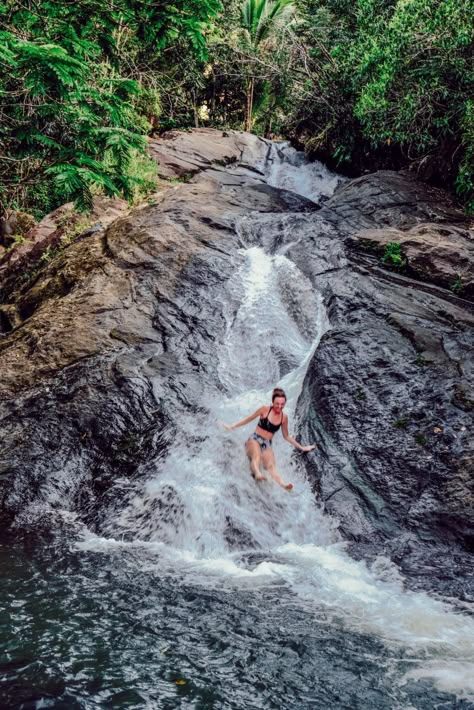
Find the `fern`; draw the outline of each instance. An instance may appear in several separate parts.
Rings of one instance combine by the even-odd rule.
[[[206,57],[206,33],[221,7],[219,0],[174,0],[173,4],[144,0],[139,3],[123,0],[106,3],[101,0],[77,0],[73,3],[56,3],[51,0],[18,3],[13,0],[3,0],[0,4],[0,138],[2,142],[0,157],[0,192],[3,206],[17,206],[38,211],[54,207],[68,199],[74,199],[83,210],[92,206],[92,191],[99,189],[109,194],[120,194],[129,198],[144,184],[133,173],[133,155],[146,153],[146,142],[143,135],[149,128],[148,115],[155,115],[160,109],[159,81],[168,70],[169,55],[162,54],[163,49],[178,48],[173,60],[178,67],[183,50],[200,62]]]

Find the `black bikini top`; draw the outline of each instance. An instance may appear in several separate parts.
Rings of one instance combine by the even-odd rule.
[[[269,415],[273,407],[270,407],[266,417],[260,417],[258,424],[259,427],[268,432],[272,433],[276,433],[279,429],[283,421],[283,412],[282,415],[281,422],[277,425],[276,425],[269,421]]]

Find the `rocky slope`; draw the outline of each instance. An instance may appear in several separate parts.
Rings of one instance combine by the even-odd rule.
[[[207,171],[190,183],[180,184],[158,194],[154,203],[114,222],[106,231],[88,233],[68,247],[21,287],[11,290],[18,280],[5,277],[2,292],[3,307],[16,314],[0,342],[1,369],[0,396],[3,435],[0,462],[2,510],[6,519],[21,524],[47,523],[57,509],[64,505],[95,522],[100,518],[101,498],[118,476],[134,476],[141,466],[173,441],[182,407],[188,404],[191,392],[208,371],[214,374],[213,351],[224,326],[222,314],[216,313],[214,289],[233,271],[232,256],[239,249],[234,228],[237,219],[252,213],[313,209],[312,203],[295,195],[279,191],[249,177],[246,170],[229,174],[219,168]],[[252,136],[240,138],[236,133],[231,142],[239,141],[252,162],[264,159],[268,146]]]
[[[265,213],[293,215],[291,231],[265,229],[259,237],[270,251],[288,241],[288,254],[324,295],[331,324],[312,360],[299,404],[302,437],[319,441],[319,455],[308,463],[308,472],[327,511],[337,516],[343,535],[351,541],[355,554],[370,556],[386,551],[415,579],[468,596],[470,587],[468,559],[473,547],[474,506],[472,429],[473,385],[472,231],[446,197],[413,181],[409,176],[385,171],[349,182],[322,206],[266,184],[261,173],[270,145],[254,136],[204,131],[170,135],[151,143],[163,176],[188,179],[158,194],[155,203],[115,220],[105,231],[88,233],[68,247],[22,287],[6,277],[1,292],[3,312],[14,313],[0,342],[1,372],[0,407],[3,437],[0,459],[0,487],[4,522],[18,525],[49,524],[56,510],[65,507],[99,529],[113,484],[146,474],[150,460],[163,455],[180,431],[180,417],[203,410],[199,394],[207,381],[215,383],[214,355],[224,335],[225,324],[218,296],[221,284],[231,276],[240,243],[236,225],[242,218]],[[386,242],[401,242],[408,263],[404,270],[388,269],[376,254]]]
[[[309,250],[320,267],[315,281],[326,296],[332,325],[315,354],[306,381],[302,410],[308,436],[321,435],[321,460],[313,476],[326,508],[340,519],[342,529],[358,554],[375,554],[380,543],[410,576],[435,576],[440,586],[457,590],[461,596],[472,583],[469,556],[474,547],[474,453],[472,433],[474,399],[473,374],[474,315],[472,304],[445,287],[462,263],[466,297],[472,294],[472,234],[442,194],[413,182],[409,177],[385,171],[351,182],[325,205],[317,217],[334,225],[345,247],[327,257],[331,245],[315,235],[311,248],[307,243],[291,255],[304,268]],[[407,247],[408,268],[387,270],[370,252],[372,245],[397,240]],[[441,233],[443,246],[432,246]]]

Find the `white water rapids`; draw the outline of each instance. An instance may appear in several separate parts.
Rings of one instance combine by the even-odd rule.
[[[337,522],[322,513],[307,478],[299,455],[277,435],[273,446],[282,478],[295,484],[291,494],[269,481],[258,486],[250,477],[243,444],[253,430],[252,424],[228,434],[219,422],[235,422],[269,401],[272,388],[277,384],[286,389],[290,432],[296,432],[295,409],[308,363],[323,333],[329,326],[322,299],[299,269],[285,255],[284,250],[270,255],[260,245],[241,248],[234,271],[220,304],[227,324],[226,343],[215,352],[215,367],[220,385],[203,404],[209,412],[182,422],[190,436],[178,439],[169,455],[156,463],[156,473],[145,483],[130,491],[102,537],[86,532],[79,548],[90,550],[144,549],[156,557],[152,564],[148,553],[143,564],[183,575],[208,588],[245,589],[264,595],[266,587],[277,585],[289,588],[305,609],[328,611],[349,630],[374,635],[388,645],[403,648],[413,662],[413,669],[398,682],[427,677],[437,687],[474,701],[474,620],[426,594],[406,592],[397,567],[381,556],[371,568],[350,558],[337,532]],[[307,164],[288,147],[277,148],[287,161],[275,160],[269,171],[270,184],[294,190],[313,199],[332,194],[338,179],[319,164]],[[255,225],[244,219],[239,228],[242,244]],[[265,215],[258,218],[262,224],[272,219]]]

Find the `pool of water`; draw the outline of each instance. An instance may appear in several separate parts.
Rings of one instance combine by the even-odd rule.
[[[249,576],[244,584],[229,576],[190,573],[190,569],[166,570],[158,552],[139,548],[97,552],[80,550],[59,540],[23,538],[19,541],[3,540],[0,550],[2,574],[0,701],[2,708],[86,708],[192,708],[196,709],[289,708],[458,708],[473,707],[468,700],[456,700],[451,694],[435,689],[430,681],[410,679],[410,673],[426,655],[421,648],[416,653],[382,643],[375,636],[354,631],[329,605],[302,599],[280,578],[265,573]],[[253,571],[269,559],[256,554],[245,559],[246,568]]]

